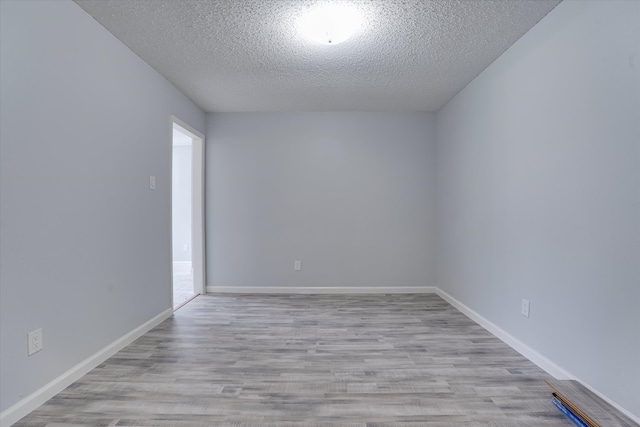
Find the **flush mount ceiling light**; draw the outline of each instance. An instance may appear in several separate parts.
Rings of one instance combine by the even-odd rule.
[[[297,24],[297,29],[305,38],[321,44],[330,45],[335,45],[343,42],[360,30],[362,23],[362,19],[359,13],[354,7],[346,4],[323,4],[310,9],[307,13],[298,19]]]

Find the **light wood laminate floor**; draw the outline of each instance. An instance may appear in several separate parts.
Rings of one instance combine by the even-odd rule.
[[[195,296],[193,272],[191,263],[183,262],[173,262],[173,307],[175,311]]]
[[[15,425],[18,426],[72,425],[147,426],[227,425],[232,426],[467,426],[572,426],[550,403],[550,393],[543,381],[549,376],[435,294],[414,295],[205,295],[195,298],[172,317],[105,362]]]

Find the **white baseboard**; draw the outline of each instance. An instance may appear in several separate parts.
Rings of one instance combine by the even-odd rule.
[[[355,286],[339,287],[324,286],[322,287],[300,287],[302,286],[288,287],[256,286],[206,286],[207,293],[244,293],[267,294],[403,294],[436,293],[437,288],[425,286],[407,287],[359,287]]]
[[[173,315],[173,309],[168,309],[113,342],[41,388],[0,413],[0,427],[10,426],[24,417],[99,365],[165,320]]]
[[[418,293],[435,293],[464,314],[555,378],[561,380],[576,380],[588,389],[635,422],[640,424],[640,418],[631,413],[592,387],[508,333],[447,293],[436,287],[275,287],[253,286],[207,286],[207,293],[221,293],[326,294],[395,294]],[[103,362],[172,315],[173,309],[168,309],[122,337],[24,399],[0,413],[0,427],[8,427],[19,420]]]
[[[574,376],[544,356],[511,335],[473,310],[450,295],[438,288],[436,293],[442,298],[457,309],[518,352],[558,380],[562,380],[575,379]]]
[[[579,383],[606,402],[610,405],[615,408],[622,413],[632,420],[640,426],[640,417],[633,414],[622,407],[597,390],[592,387],[588,384],[584,382],[579,379],[576,379]]]
[[[450,304],[522,355],[555,378],[559,380],[575,380],[616,409],[640,425],[640,418],[631,413],[585,382],[522,342],[511,335],[470,308],[439,288],[436,288],[436,293],[442,298]]]
[[[191,266],[192,264],[192,262],[190,261],[173,261],[173,265],[187,266]]]

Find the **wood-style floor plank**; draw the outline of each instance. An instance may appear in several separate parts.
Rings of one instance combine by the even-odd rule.
[[[20,421],[17,426],[52,426],[75,425],[108,426],[194,426],[203,425],[256,426],[468,426],[572,426],[550,402],[550,391],[543,381],[550,376],[434,294],[412,295],[200,295],[167,320]]]

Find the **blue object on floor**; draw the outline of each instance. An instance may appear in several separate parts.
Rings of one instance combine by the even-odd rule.
[[[552,401],[555,406],[570,420],[578,427],[589,427],[582,421],[583,420],[579,417],[572,411],[568,408],[559,400],[554,396],[552,396]]]

